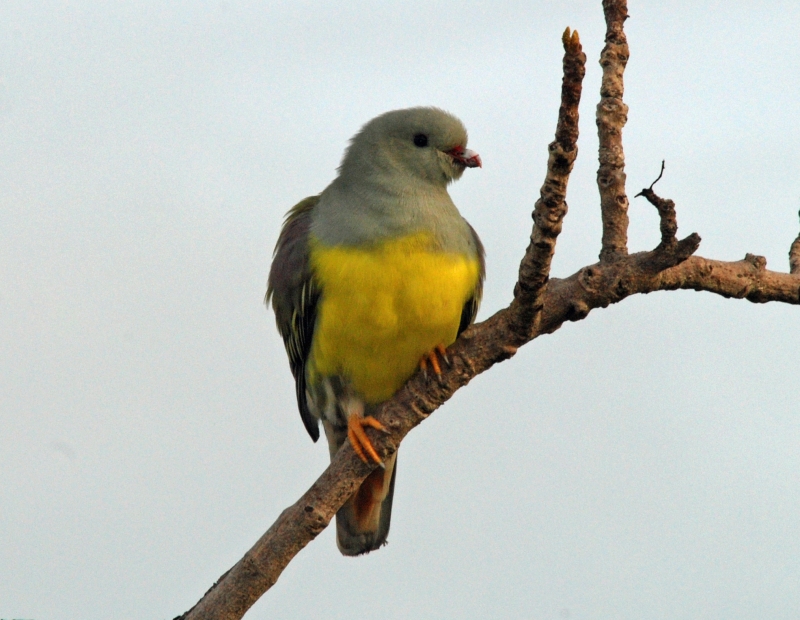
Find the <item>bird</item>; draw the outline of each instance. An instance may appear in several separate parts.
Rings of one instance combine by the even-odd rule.
[[[397,451],[382,462],[364,428],[386,429],[372,415],[379,404],[387,400],[420,368],[441,374],[441,363],[449,363],[445,350],[475,319],[481,299],[485,274],[484,248],[476,232],[457,209],[446,188],[468,168],[483,167],[480,156],[467,148],[467,129],[457,117],[437,107],[417,107],[386,112],[367,122],[349,142],[336,177],[320,194],[303,199],[287,213],[274,250],[264,303],[271,303],[295,381],[297,405],[307,432],[316,443],[322,422],[332,459],[347,440],[361,459],[379,464],[336,514],[337,546],[344,556],[364,555],[381,547],[387,542],[397,468]]]

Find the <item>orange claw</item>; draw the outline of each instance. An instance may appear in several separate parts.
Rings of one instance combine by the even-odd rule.
[[[368,462],[368,456],[381,467],[385,466],[374,448],[364,429],[367,426],[387,433],[387,429],[378,420],[371,416],[363,417],[357,414],[353,414],[348,417],[348,438],[356,454],[366,463]]]
[[[441,374],[441,368],[438,357],[439,355],[449,366],[449,360],[446,354],[446,347],[442,344],[438,344],[436,347],[422,357],[419,364],[423,372],[427,374],[428,362],[432,366],[433,370],[437,376]]]

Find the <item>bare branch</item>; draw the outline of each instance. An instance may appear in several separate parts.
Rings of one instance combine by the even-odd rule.
[[[544,291],[548,280],[557,237],[561,231],[563,221],[568,209],[566,201],[567,182],[577,156],[578,120],[578,111],[585,68],[586,57],[582,50],[577,30],[572,35],[567,27],[562,37],[565,52],[563,63],[562,97],[555,139],[548,147],[549,153],[546,177],[533,213],[534,225],[528,247],[520,265],[518,282],[515,288],[515,300],[512,306],[515,316],[514,329],[520,336],[520,345],[530,340],[540,316]]]
[[[679,242],[676,237],[678,228],[675,204],[672,200],[659,197],[653,190],[654,185],[662,178],[665,167],[663,159],[659,175],[649,188],[642,189],[635,197],[644,196],[658,211],[660,218],[660,229],[662,237],[661,242],[654,252],[659,258],[660,270],[670,267],[687,258],[695,252],[699,246],[700,238],[696,233]],[[675,257],[679,260],[671,260]]]
[[[729,298],[746,299],[754,303],[779,302],[800,305],[800,276],[766,270],[766,261],[761,257],[747,255],[744,260],[732,262],[719,261],[693,256],[682,259],[676,255],[677,265],[661,270],[653,269],[653,256],[657,252],[640,252],[618,261],[597,263],[583,268],[564,280],[552,279],[549,286],[539,333],[552,333],[567,321],[576,321],[585,318],[591,310],[619,302],[633,294],[679,289],[711,292]],[[699,237],[691,236],[680,242],[691,248],[695,239],[699,244]]]
[[[678,227],[675,209],[675,204],[672,200],[660,198],[653,190],[653,187],[662,177],[665,167],[663,159],[660,173],[657,179],[653,182],[649,188],[642,189],[635,197],[644,196],[658,211],[660,218],[660,227],[662,238],[659,248],[666,249],[675,246],[677,242],[676,236]]]
[[[178,618],[193,619],[238,620],[276,581],[288,563],[312,540],[325,529],[336,512],[354,492],[373,467],[365,464],[355,455],[350,444],[346,443],[329,466],[306,493],[293,505],[283,511],[277,520],[250,550],[228,571],[222,575],[214,585],[195,606]]]
[[[607,28],[605,42],[600,61],[603,71],[601,87],[601,99],[596,111],[599,140],[599,166],[596,178],[600,195],[603,227],[602,246],[600,257],[601,261],[614,259],[627,254],[628,200],[625,188],[624,153],[622,145],[622,130],[627,121],[628,106],[622,100],[624,90],[623,75],[629,56],[629,50],[623,28],[627,16],[627,0],[602,0]]]
[[[651,190],[653,189],[654,185],[658,183],[661,179],[663,175],[665,168],[665,160],[662,160],[661,167],[658,177],[652,182],[648,189]],[[641,190],[643,191],[641,192],[634,197],[637,197],[640,195],[642,195],[645,190]]]
[[[790,274],[800,274],[800,233],[798,236],[792,244],[790,250],[789,254],[790,266]]]
[[[651,187],[641,192],[660,212],[662,240],[655,250],[627,255],[628,216],[621,132],[628,110],[622,100],[622,74],[629,54],[622,26],[627,16],[626,0],[603,0],[608,29],[601,61],[604,73],[597,119],[601,142],[598,180],[603,216],[603,238],[600,262],[583,268],[566,279],[549,278],[550,266],[567,207],[565,200],[568,178],[577,155],[578,111],[585,61],[577,33],[564,32],[565,49],[561,104],[555,140],[549,146],[547,174],[533,213],[534,225],[510,306],[464,332],[448,351],[451,363],[438,378],[417,373],[388,401],[382,404],[374,416],[389,430],[386,434],[371,433],[372,444],[384,459],[395,451],[406,434],[481,372],[514,355],[518,347],[543,334],[552,333],[567,321],[580,321],[592,311],[618,302],[631,295],[662,290],[691,289],[762,303],[770,300],[800,305],[800,235],[790,250],[791,275],[767,271],[765,258],[748,254],[742,261],[724,262],[693,256],[701,241],[695,233],[678,242],[675,203],[657,196]],[[346,442],[323,474],[296,504],[286,509],[258,542],[181,618],[238,620],[275,581],[292,558],[321,532],[375,466],[363,463]]]

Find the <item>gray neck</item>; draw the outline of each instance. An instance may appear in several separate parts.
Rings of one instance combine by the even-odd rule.
[[[432,233],[436,244],[441,251],[475,254],[477,250],[471,231],[452,201],[445,186],[399,174],[395,171],[390,175],[376,174],[360,178],[357,184],[349,183],[348,175],[342,174],[324,190],[314,211],[311,228],[312,235],[325,245],[339,245],[360,246],[419,232]]]

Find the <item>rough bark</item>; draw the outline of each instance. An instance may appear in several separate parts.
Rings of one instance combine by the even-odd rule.
[[[790,270],[790,274],[800,274],[800,233],[792,244],[789,252]]]
[[[597,181],[600,197],[603,230],[600,257],[601,261],[612,260],[627,254],[628,200],[625,189],[625,162],[622,141],[622,130],[627,121],[628,106],[623,102],[624,85],[623,76],[629,56],[629,50],[623,27],[627,17],[627,0],[602,0],[607,29],[604,48],[601,53],[600,63],[602,67],[601,98],[597,108],[596,117],[599,139],[599,166],[597,174]]]
[[[567,28],[562,37],[564,48],[562,93],[555,139],[548,147],[548,160],[546,176],[532,215],[534,222],[529,245],[520,265],[518,279],[511,308],[514,319],[512,325],[514,331],[519,337],[519,345],[526,343],[535,331],[541,315],[544,294],[548,280],[557,238],[562,229],[563,220],[567,212],[566,194],[569,177],[578,154],[578,111],[585,68],[586,56],[582,51],[578,33]]]
[[[603,220],[603,238],[600,262],[584,267],[566,279],[549,279],[550,265],[567,210],[565,199],[569,175],[577,155],[578,111],[585,61],[577,33],[565,31],[562,94],[555,140],[550,144],[546,177],[533,213],[534,224],[529,245],[522,260],[512,303],[485,321],[470,328],[448,350],[450,363],[437,378],[418,373],[375,414],[388,430],[385,434],[369,431],[375,448],[384,458],[395,451],[406,434],[477,375],[515,354],[517,348],[541,335],[552,333],[567,321],[581,321],[595,308],[604,308],[631,295],[663,290],[690,289],[760,303],[774,301],[800,305],[800,235],[790,250],[791,274],[767,271],[765,258],[748,254],[740,261],[724,262],[694,256],[701,238],[694,233],[678,241],[675,202],[657,196],[652,186],[639,192],[659,211],[662,240],[654,250],[627,255],[627,201],[621,133],[628,111],[622,100],[622,74],[629,54],[622,24],[627,17],[626,0],[602,0],[608,29],[601,61],[604,72],[597,115],[600,138],[600,165],[598,180]],[[235,566],[225,573],[193,608],[179,618],[232,620],[239,618],[274,584],[290,560],[328,525],[333,516],[375,466],[361,462],[347,442],[315,483],[295,504],[289,507]]]

